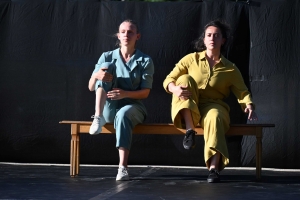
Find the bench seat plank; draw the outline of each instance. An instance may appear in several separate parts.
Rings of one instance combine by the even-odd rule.
[[[148,123],[150,124],[144,123],[146,124],[139,124],[134,128],[133,133],[136,134],[161,134],[165,135],[172,134],[170,135],[177,134],[185,134],[186,130],[177,128],[172,124],[154,123]],[[274,127],[274,124],[232,124],[231,123],[229,131],[225,134],[228,135],[256,135],[256,128],[259,127],[263,128],[264,127]],[[88,121],[62,121],[59,123],[64,124],[77,124],[79,127],[79,133],[89,133],[89,129],[92,122]],[[106,123],[102,129],[102,130],[101,134],[110,134],[115,133],[115,130],[112,123]],[[199,126],[197,126],[195,130],[197,133],[197,135],[203,135],[203,129]]]

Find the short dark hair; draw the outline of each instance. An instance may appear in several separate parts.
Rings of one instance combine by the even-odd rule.
[[[203,32],[199,38],[194,41],[194,48],[199,51],[202,51],[206,49],[206,47],[203,41],[203,40],[205,36],[205,32],[208,27],[213,26],[221,30],[222,37],[226,39],[225,43],[222,45],[221,50],[222,51],[224,51],[228,43],[228,41],[230,37],[230,27],[225,21],[218,19],[216,20],[214,20],[205,25],[203,29]]]

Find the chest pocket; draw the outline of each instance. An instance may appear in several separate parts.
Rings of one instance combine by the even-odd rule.
[[[141,63],[139,62],[137,62],[137,66],[130,72],[130,76],[132,84],[134,89],[140,89],[140,85],[142,80],[143,71],[142,68],[143,70]]]

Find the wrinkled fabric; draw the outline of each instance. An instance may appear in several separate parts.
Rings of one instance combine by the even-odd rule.
[[[177,63],[175,67],[166,78],[163,83],[165,89],[169,94],[168,87],[169,82],[173,82],[177,85],[181,85],[188,86],[188,90],[192,93],[191,97],[187,100],[181,100],[176,95],[172,95],[172,103],[171,114],[174,125],[179,128],[185,128],[184,121],[179,113],[181,110],[186,108],[191,110],[192,117],[194,125],[200,124],[204,131],[205,146],[204,151],[205,162],[208,168],[210,166],[209,159],[218,151],[221,153],[222,157],[220,164],[219,170],[223,170],[225,166],[229,164],[229,157],[225,137],[225,133],[229,130],[230,117],[229,115],[230,107],[222,100],[228,96],[231,90],[234,93],[243,110],[248,104],[253,104],[250,94],[237,67],[223,56],[221,56],[220,62],[211,69],[205,57],[205,51],[189,54],[184,57]]]
[[[127,63],[124,62],[120,54],[120,48],[103,53],[100,57],[96,65],[92,75],[103,68],[107,68],[107,71],[113,75],[113,81],[108,83],[98,80],[95,85],[96,91],[100,86],[107,92],[112,90],[114,88],[119,88],[126,91],[134,91],[145,88],[150,89],[152,88],[154,69],[153,61],[150,57],[139,50],[136,50],[135,53]],[[116,100],[107,99],[104,106],[103,113],[106,122],[113,123],[116,130],[116,148],[123,147],[130,150],[131,146],[133,128],[138,124],[143,122],[147,115],[147,111],[141,99],[122,98],[124,99]]]

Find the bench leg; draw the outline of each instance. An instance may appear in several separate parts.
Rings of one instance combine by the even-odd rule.
[[[256,177],[257,181],[260,181],[261,179],[261,171],[262,163],[261,165],[262,155],[262,128],[260,127],[256,127]]]
[[[80,155],[80,148],[79,150],[80,146],[80,139],[79,134],[77,134],[76,139],[76,168],[75,175],[78,175],[79,173],[79,167],[80,159],[79,161]]]
[[[76,124],[71,124],[71,142],[70,159],[70,176],[73,177],[79,174],[79,142],[79,137],[78,128]]]

